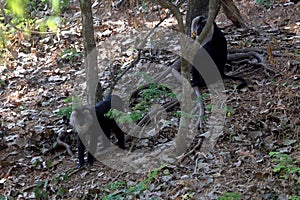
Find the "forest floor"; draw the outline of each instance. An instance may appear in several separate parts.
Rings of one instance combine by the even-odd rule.
[[[235,197],[239,199],[300,199],[300,74],[300,3],[293,3],[274,1],[269,8],[263,5],[257,5],[252,1],[236,1],[249,29],[235,28],[222,12],[217,16],[217,23],[225,33],[230,52],[246,49],[252,49],[264,58],[263,65],[257,65],[255,59],[251,58],[252,65],[248,62],[230,63],[231,69],[240,69],[238,75],[244,77],[248,82],[249,86],[240,92],[230,93],[237,82],[225,79],[227,112],[227,116],[214,148],[209,152],[202,152],[201,148],[195,140],[186,152],[192,152],[179,162],[169,163],[153,172],[135,173],[121,171],[107,166],[98,161],[90,168],[76,169],[76,135],[66,119],[57,113],[71,104],[67,100],[72,94],[73,89],[81,87],[77,80],[83,75],[83,50],[79,6],[74,4],[71,9],[64,12],[63,17],[68,23],[62,29],[60,38],[54,34],[45,35],[33,34],[29,37],[19,33],[10,38],[12,42],[11,48],[3,57],[1,66],[0,105],[0,134],[2,138],[0,145],[0,199],[5,196],[14,199],[28,199],[36,197],[54,199],[120,199],[182,199],[215,199],[222,196]],[[105,52],[99,52],[100,81],[106,89],[114,69],[124,70],[136,55],[132,49],[123,49],[133,38],[118,40],[118,35],[127,36],[144,23],[151,26],[157,24],[159,20],[157,11],[154,7],[143,13],[138,10],[124,12],[124,8],[108,9],[100,4],[94,6],[95,36],[97,42]],[[168,65],[174,61],[175,57],[164,52],[144,52],[159,65]],[[57,135],[62,135],[62,140],[70,145],[75,155],[70,157],[63,146],[56,145]],[[167,35],[168,30],[177,28],[175,18],[169,18],[161,26]],[[159,141],[163,142],[170,141],[168,137],[169,132],[176,133],[178,126],[178,119],[173,128],[165,129]],[[131,73],[145,72],[145,63],[140,63],[133,68]],[[149,150],[155,142],[149,140],[140,142]],[[122,47],[118,48],[118,42],[105,46],[103,41],[122,41]],[[133,78],[127,74],[124,78],[124,85]],[[112,67],[108,64],[113,59]],[[119,91],[122,92],[122,87],[118,86]]]

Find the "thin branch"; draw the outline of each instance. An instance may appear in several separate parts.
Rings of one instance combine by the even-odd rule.
[[[200,45],[203,42],[210,30],[217,15],[220,9],[220,0],[209,0],[209,7],[208,18],[206,23],[200,35],[198,36],[197,41]]]
[[[57,139],[56,140],[58,145],[64,146],[66,148],[68,155],[73,156],[74,156],[74,155],[71,149],[70,145],[68,145],[68,144],[64,142],[60,139],[61,135],[58,135]]]
[[[180,164],[183,160],[194,152],[201,146],[204,140],[204,137],[201,137],[198,141],[198,142],[193,148],[193,149],[188,152],[180,157],[176,162],[176,164]]]
[[[184,33],[184,28],[183,19],[181,14],[179,10],[175,5],[168,1],[162,0],[157,0],[157,1],[161,6],[170,10],[171,12],[175,17],[178,23],[179,31],[179,32]]]

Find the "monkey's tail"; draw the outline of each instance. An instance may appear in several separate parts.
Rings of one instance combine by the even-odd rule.
[[[247,86],[248,85],[246,80],[240,77],[232,76],[230,76],[225,74],[224,73],[223,78],[233,79],[232,80],[238,81],[237,80],[241,82],[237,87],[236,89],[239,90]]]

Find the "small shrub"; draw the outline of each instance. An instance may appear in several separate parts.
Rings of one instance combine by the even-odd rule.
[[[240,200],[241,198],[241,194],[234,192],[226,192],[221,196],[216,199],[219,200]]]
[[[278,173],[280,173],[280,178],[286,179],[290,178],[294,175],[297,175],[298,178],[297,179],[298,184],[300,184],[300,168],[299,166],[300,158],[294,159],[296,158],[291,158],[290,155],[278,152],[270,152],[269,155],[273,158],[272,161],[277,163],[273,170],[273,172]]]
[[[105,186],[104,185],[104,190],[111,193],[109,194],[104,196],[100,199],[107,200],[111,200],[128,199],[128,197],[130,197],[129,199],[135,199],[146,190],[149,189],[149,186],[152,181],[158,176],[159,171],[163,169],[166,166],[164,165],[150,173],[150,175],[144,180],[140,182],[133,186],[127,186],[126,182],[124,181],[119,182],[114,182]],[[115,191],[119,191],[116,194]]]

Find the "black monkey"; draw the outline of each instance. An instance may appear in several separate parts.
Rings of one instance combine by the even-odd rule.
[[[125,149],[125,143],[124,134],[122,130],[118,126],[114,119],[111,119],[104,115],[112,108],[119,110],[122,110],[122,102],[121,98],[115,95],[110,95],[105,99],[96,104],[96,106],[84,106],[76,108],[72,111],[70,119],[70,123],[81,137],[89,136],[89,144],[85,144],[88,146],[88,156],[87,161],[88,165],[93,165],[94,161],[94,156],[89,152],[96,152],[98,137],[100,134],[99,128],[101,128],[108,139],[110,138],[112,131],[115,135],[118,140],[117,144],[121,149]],[[79,161],[78,168],[82,167],[84,164],[84,156],[85,146],[79,136],[78,139],[78,157]],[[103,145],[106,149],[110,144],[110,141],[107,141],[107,139],[103,139]]]
[[[247,82],[243,78],[232,76],[226,75],[224,72],[225,65],[227,61],[227,53],[228,55],[227,47],[227,43],[226,39],[221,31],[217,26],[215,22],[214,22],[212,27],[207,36],[204,40],[205,42],[203,47],[210,56],[216,65],[223,79],[224,78],[228,78],[234,80],[238,80],[242,82],[237,86],[238,90],[247,86]],[[194,18],[192,22],[191,29],[193,39],[194,38],[201,33],[206,23],[207,19],[201,16],[197,16],[199,17]],[[209,80],[210,82],[206,84],[204,80],[200,74],[194,66],[191,66],[192,83],[191,81],[192,88],[196,86],[201,87],[208,85],[207,84],[215,82],[215,80]],[[200,59],[199,56],[201,53],[197,54],[198,59]],[[213,76],[209,78],[214,78]]]

